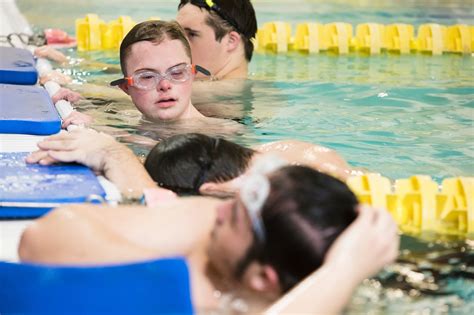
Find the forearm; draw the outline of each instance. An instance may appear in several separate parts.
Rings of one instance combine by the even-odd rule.
[[[265,311],[264,315],[285,314],[337,314],[342,312],[345,307],[350,301],[354,290],[361,281],[355,275],[343,268],[339,268],[333,264],[331,265],[324,265],[300,283]]]
[[[155,183],[146,171],[142,164],[132,151],[123,145],[117,145],[110,149],[105,160],[103,171],[106,178],[116,185],[119,190],[127,197],[133,197],[138,198],[142,196],[144,189],[157,187],[156,183]]]

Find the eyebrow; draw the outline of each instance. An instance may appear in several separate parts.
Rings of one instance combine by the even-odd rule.
[[[155,69],[151,68],[141,68],[134,71],[134,73],[144,71],[148,71],[160,73],[160,72]],[[188,63],[186,62],[182,62],[177,64],[176,64],[168,68],[167,68],[165,72],[166,72],[172,68],[182,65],[186,65]]]
[[[199,34],[200,32],[200,31],[187,27],[184,28],[185,32],[191,32]]]

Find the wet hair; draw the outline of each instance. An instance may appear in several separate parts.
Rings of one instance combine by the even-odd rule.
[[[190,133],[186,134],[176,135],[162,141],[155,146],[148,155],[145,163],[145,167],[147,171],[153,179],[160,186],[174,191],[179,194],[191,194],[195,195],[199,194],[199,189],[202,184],[206,182],[220,182],[227,181],[239,176],[247,169],[249,162],[255,151],[224,139],[212,137],[206,135],[195,133]]]
[[[137,42],[148,41],[155,44],[159,44],[166,39],[171,40],[179,40],[182,44],[187,56],[191,59],[191,48],[183,30],[179,24],[175,21],[165,21],[152,20],[148,21],[142,22],[133,27],[124,38],[120,46],[120,63],[123,74],[126,75],[126,60],[131,50],[131,46]],[[156,58],[156,56],[150,56],[150,58]]]
[[[331,245],[340,234],[356,217],[355,208],[357,204],[357,199],[346,184],[333,177],[304,166],[286,166],[277,171],[270,177],[271,191],[262,209],[261,214],[265,231],[265,244],[258,243],[256,238],[243,257],[237,265],[236,276],[241,277],[249,264],[256,259],[262,263],[271,265],[277,272],[282,290],[286,292],[296,284],[322,265],[327,251]]]
[[[237,31],[241,36],[244,45],[245,57],[247,61],[251,60],[253,54],[254,46],[252,40],[255,36],[257,31],[257,23],[255,11],[250,0],[213,0],[213,1],[218,9],[211,9],[204,0],[181,0],[177,10],[189,3],[199,7],[199,8],[208,10],[209,14],[206,20],[206,24],[210,26],[214,31],[216,41],[220,42],[222,38],[232,30]]]

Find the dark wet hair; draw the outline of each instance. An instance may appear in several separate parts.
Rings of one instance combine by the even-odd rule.
[[[173,136],[162,141],[155,146],[148,155],[145,163],[145,167],[147,171],[153,179],[160,186],[174,191],[179,194],[199,194],[199,189],[202,184],[206,182],[220,182],[227,181],[239,176],[247,169],[249,162],[255,151],[224,139],[212,137],[206,135],[195,133],[190,133]]]
[[[215,8],[211,9],[204,0],[181,0],[177,10],[182,8],[186,4],[190,3],[202,9],[208,10],[209,16],[206,20],[206,24],[210,26],[214,31],[216,41],[220,41],[223,37],[231,31],[234,30],[240,34],[244,44],[245,56],[246,60],[250,61],[252,57],[254,48],[252,40],[255,36],[257,31],[257,23],[255,11],[250,0],[212,0],[215,4]]]
[[[132,45],[138,42],[145,41],[149,41],[159,45],[164,39],[175,40],[180,40],[187,55],[191,61],[191,48],[183,30],[179,24],[175,21],[165,21],[151,20],[149,21],[141,22],[133,27],[124,38],[120,46],[120,63],[123,74],[126,75],[126,61],[131,49]],[[158,56],[150,56],[150,58],[155,58]]]
[[[255,240],[239,263],[236,272],[237,277],[242,276],[248,265],[254,260],[271,265],[277,271],[281,287],[284,292],[288,290],[322,265],[327,251],[333,242],[348,225],[356,218],[356,210],[357,200],[355,196],[346,184],[333,177],[304,166],[286,166],[277,171],[270,176],[271,191],[262,209],[261,214],[265,231],[265,243],[261,244]]]

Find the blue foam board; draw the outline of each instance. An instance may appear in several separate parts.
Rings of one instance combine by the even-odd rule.
[[[25,159],[28,153],[0,153],[0,218],[14,218],[37,217],[42,215],[57,206],[72,203],[82,203],[87,201],[92,196],[98,196],[105,197],[105,192],[92,171],[88,168],[82,165],[76,164],[57,164],[48,166],[44,166],[36,164],[26,164]]]
[[[46,90],[40,87],[2,84],[0,84],[0,133],[28,134],[35,135],[51,135],[59,132],[61,128],[61,120],[53,103]]]
[[[35,59],[29,50],[10,47],[0,47],[0,83],[17,84],[31,85],[36,84],[38,77],[38,73],[35,67],[36,66]]]
[[[183,258],[170,258],[159,260],[112,266],[65,267],[22,263],[23,264],[0,262],[0,311],[1,315],[20,314],[62,314],[88,315],[95,314],[128,314],[132,315],[143,314],[193,314],[188,266]]]

